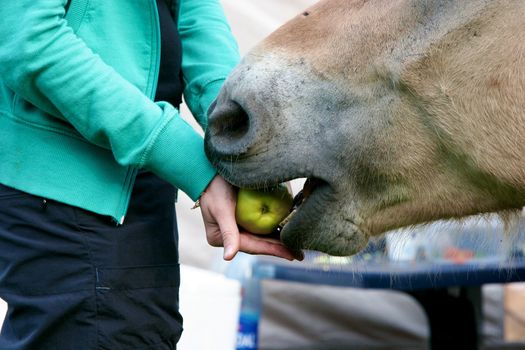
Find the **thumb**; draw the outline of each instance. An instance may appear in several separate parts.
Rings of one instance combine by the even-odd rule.
[[[224,254],[223,256],[224,260],[232,260],[240,249],[240,234],[237,225],[236,221],[228,218],[224,218],[218,223],[220,229],[223,241],[224,250]]]

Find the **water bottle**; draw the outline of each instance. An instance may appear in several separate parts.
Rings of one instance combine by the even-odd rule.
[[[223,272],[226,277],[237,280],[241,283],[241,301],[236,344],[235,350],[252,350],[258,348],[258,333],[259,321],[261,313],[261,284],[260,279],[253,275],[254,264],[256,263],[256,256],[245,254],[240,252],[232,262],[226,264],[226,268]]]

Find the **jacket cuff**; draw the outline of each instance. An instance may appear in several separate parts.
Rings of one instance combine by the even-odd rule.
[[[160,130],[151,147],[145,155],[144,167],[160,176],[180,189],[184,192],[193,200],[197,200],[217,173],[207,158],[204,151],[204,139],[185,121],[175,111],[174,116],[168,118],[164,125]]]

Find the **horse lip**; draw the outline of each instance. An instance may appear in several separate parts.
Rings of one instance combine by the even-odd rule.
[[[295,197],[293,206],[290,215],[282,221],[280,230],[281,236],[280,235],[282,241],[291,248],[296,249],[303,249],[300,238],[302,238],[300,234],[291,242],[287,239],[289,235],[293,233],[288,230],[289,224],[292,223],[292,226],[299,226],[299,228],[303,225],[302,221],[307,218],[301,218],[306,215],[303,213],[312,211],[309,204],[312,201],[322,201],[327,199],[325,198],[320,198],[319,194],[319,190],[331,192],[332,190],[330,187],[329,183],[323,180],[315,178],[309,178],[305,183],[305,187]],[[322,216],[322,211],[318,213]],[[292,231],[298,231],[296,229]]]
[[[298,207],[293,215],[280,230],[280,239],[290,250],[300,250],[304,249],[320,251],[335,256],[345,256],[352,255],[363,249],[369,239],[369,234],[361,228],[359,215],[349,217],[339,212],[344,210],[345,197],[327,181],[319,180],[315,185],[310,196]],[[333,223],[334,227],[330,227]]]

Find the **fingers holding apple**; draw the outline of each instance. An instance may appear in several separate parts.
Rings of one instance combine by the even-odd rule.
[[[288,216],[293,203],[293,197],[288,185],[284,184],[265,189],[253,189],[239,188],[237,196],[236,213],[235,213],[237,224],[249,232],[256,234],[271,234],[277,229],[282,220]]]

